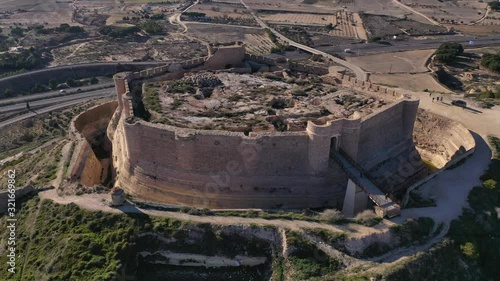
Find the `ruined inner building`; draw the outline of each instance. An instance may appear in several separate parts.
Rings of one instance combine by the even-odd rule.
[[[118,101],[92,108],[75,119],[76,135],[80,135],[80,145],[72,171],[73,180],[89,185],[110,182],[138,200],[168,204],[220,209],[239,208],[312,208],[331,207],[342,208],[351,215],[367,206],[367,194],[376,205],[396,205],[403,196],[407,187],[429,174],[414,144],[413,134],[419,101],[401,92],[354,79],[340,73],[329,73],[328,68],[283,60],[275,60],[245,54],[243,44],[213,47],[209,56],[134,73],[119,73],[114,77]]]

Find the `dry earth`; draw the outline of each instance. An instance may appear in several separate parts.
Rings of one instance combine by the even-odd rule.
[[[399,74],[376,74],[370,75],[370,80],[374,83],[382,85],[398,87],[409,90],[414,91],[421,91],[428,90],[434,92],[449,93],[450,91],[439,83],[432,77],[430,73],[426,73],[410,74],[401,73]]]
[[[427,60],[434,52],[434,50],[417,50],[415,51],[411,51],[391,53],[385,53],[373,55],[347,57],[346,60],[359,66],[364,70],[373,73],[410,73],[427,72],[429,71],[426,65]]]

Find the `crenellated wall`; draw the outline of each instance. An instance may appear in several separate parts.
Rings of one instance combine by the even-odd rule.
[[[244,46],[239,46],[213,48],[209,56],[141,71],[120,73],[114,77],[118,100],[114,103],[105,104],[91,109],[75,119],[74,129],[78,142],[75,153],[78,160],[71,168],[73,178],[89,186],[101,182],[106,163],[97,157],[91,147],[97,131],[103,130],[112,147],[112,171],[116,186],[123,188],[127,193],[146,201],[154,201],[168,204],[215,208],[300,208],[342,206],[348,180],[344,172],[330,157],[331,150],[342,149],[373,175],[377,183],[385,184],[386,172],[398,170],[400,158],[414,158],[415,146],[412,139],[413,128],[418,107],[418,100],[411,99],[402,91],[376,85],[337,73],[328,73],[328,69],[287,61],[284,66],[299,71],[323,75],[338,84],[365,92],[390,104],[362,118],[333,120],[322,126],[309,122],[305,131],[295,132],[251,133],[247,135],[236,132],[188,129],[149,123],[135,117],[130,94],[129,84],[132,80],[155,77],[159,79],[166,75],[182,76],[188,69],[214,69],[240,65],[245,58],[269,65],[276,65],[274,61],[267,58],[244,54]],[[422,162],[419,158],[411,163],[417,167],[412,173],[403,175],[397,184],[403,184],[413,177],[420,177]]]
[[[361,119],[340,119],[329,122],[325,125],[308,124],[306,131],[296,132],[252,133],[248,136],[238,132],[194,130],[128,119],[133,113],[128,96],[127,74],[122,74],[114,78],[118,88],[122,106],[117,109],[123,114],[114,115],[107,133],[113,141],[113,164],[117,173],[115,185],[121,187],[128,193],[144,200],[180,205],[186,205],[211,208],[298,208],[332,206],[340,207],[344,198],[347,178],[343,171],[329,159],[330,150],[339,147],[356,159],[364,161],[370,160],[385,161],[387,157],[379,157],[377,153],[388,150],[394,144],[405,146],[410,150],[414,148],[411,136],[418,100],[402,99],[390,106]],[[369,138],[375,131],[377,137]]]
[[[129,125],[122,117],[115,133],[113,144],[114,158],[118,173],[116,185],[120,186],[130,193],[144,200],[159,201],[175,204],[199,206],[201,199],[203,207],[216,208],[271,208],[283,206],[292,207],[319,206],[336,204],[333,199],[341,196],[343,189],[332,185],[329,179],[333,177],[323,169],[316,169],[310,165],[309,154],[309,137],[305,132],[295,133],[284,133],[276,135],[257,135],[245,136],[244,134],[219,131],[199,131],[175,128],[165,125],[156,125],[141,121]]]

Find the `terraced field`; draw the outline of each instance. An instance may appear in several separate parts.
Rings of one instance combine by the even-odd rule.
[[[298,13],[262,13],[258,15],[265,21],[272,24],[289,25],[312,26],[322,26],[320,27],[330,26],[329,29],[332,29],[328,33],[333,36],[342,37],[358,38],[365,39],[364,30],[362,26],[361,18],[356,14],[343,11],[337,11],[336,13],[328,14]]]
[[[271,41],[267,35],[257,34],[247,34],[246,33],[244,42],[246,43],[246,51],[251,54],[259,55],[268,54],[270,53],[271,48],[275,46],[273,42]]]

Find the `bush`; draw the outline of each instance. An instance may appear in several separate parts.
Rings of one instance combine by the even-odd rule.
[[[496,1],[493,1],[488,3],[492,10],[499,11],[500,11],[500,2]]]
[[[460,248],[462,252],[462,254],[468,258],[473,259],[475,260],[479,258],[479,254],[477,248],[477,246],[473,243],[469,242],[465,242],[467,243],[460,245]]]
[[[462,54],[464,50],[462,45],[458,43],[442,43],[435,53],[435,58],[436,60],[447,64],[451,63],[455,61],[458,55]]]
[[[157,34],[163,32],[163,27],[156,22],[152,20],[145,22],[142,25],[141,23],[141,28],[146,32],[150,34]]]
[[[491,70],[496,72],[500,72],[500,54],[484,54],[481,60],[481,65]]]
[[[334,223],[343,220],[343,216],[341,212],[341,211],[334,209],[326,209],[328,210],[324,210],[320,215],[320,219],[327,222],[332,223]]]
[[[366,210],[362,212],[357,214],[354,218],[354,221],[360,224],[368,226],[372,226],[378,224],[382,219],[376,215],[374,211],[370,210]]]
[[[377,42],[383,39],[382,38],[381,36],[373,36],[369,38],[368,41],[369,42]]]
[[[73,87],[77,86],[77,84],[75,80],[70,78],[68,79],[67,79],[66,83],[69,87]]]
[[[485,181],[484,180],[483,185],[484,187],[490,190],[494,190],[496,187],[497,183],[496,181],[492,179],[489,179]]]

